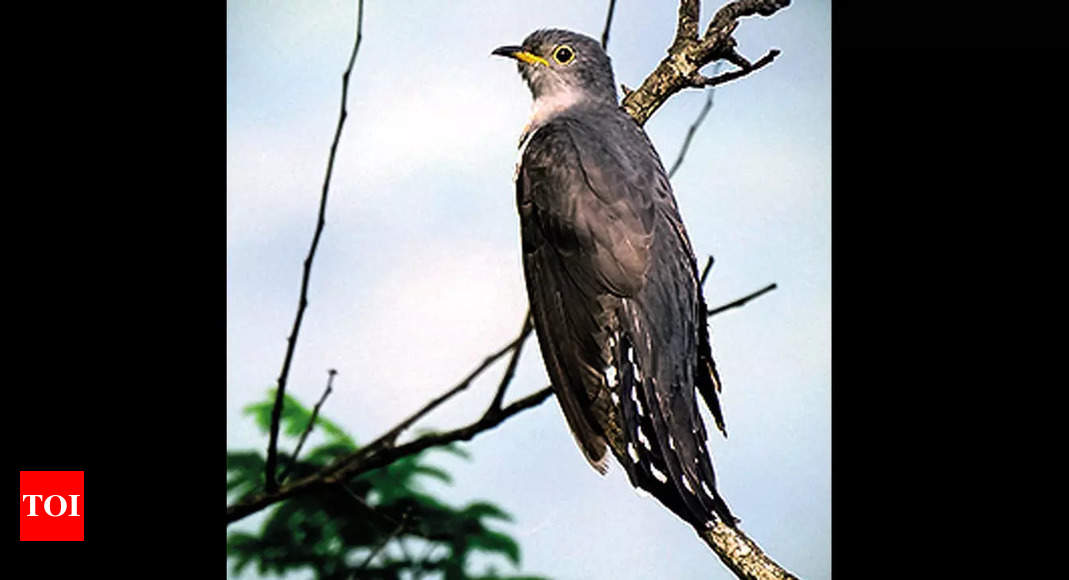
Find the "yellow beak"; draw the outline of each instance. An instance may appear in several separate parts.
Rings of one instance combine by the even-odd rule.
[[[539,64],[549,67],[549,62],[544,58],[529,52],[518,46],[504,46],[494,50],[491,54],[496,55],[509,57],[530,64]]]

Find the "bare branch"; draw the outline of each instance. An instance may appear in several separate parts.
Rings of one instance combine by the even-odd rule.
[[[704,286],[708,276],[714,263],[714,257],[710,254],[701,274],[699,282],[699,286]]]
[[[334,369],[328,369],[328,381],[324,392],[320,399],[315,405],[307,425],[301,436],[289,463],[279,478],[279,482],[284,482],[291,471],[296,464],[300,452],[308,436],[314,427],[317,416],[322,405],[332,391],[332,384],[334,377],[338,372]]]
[[[713,105],[713,97],[715,89],[711,87],[706,92],[707,94],[705,102],[697,117],[688,130],[680,151],[668,174],[670,180],[681,165],[689,148],[690,144],[697,129],[703,122]],[[719,70],[721,63],[717,62],[714,66],[714,73]]]
[[[352,578],[357,578],[360,571],[364,570],[389,542],[400,534],[406,526],[410,511],[407,511],[403,514],[402,519],[390,533],[384,536],[380,543],[371,551],[363,563],[353,571]]]
[[[697,22],[700,6],[697,0],[681,0],[679,10],[676,36],[666,56],[636,90],[627,94],[620,106],[641,125],[673,94],[686,88],[700,86],[712,86],[743,76],[761,67],[757,65],[707,80],[699,72],[704,66],[721,59],[736,63],[745,61],[735,50],[736,42],[731,36],[738,24],[738,19],[756,14],[769,16],[789,4],[789,0],[737,0],[721,8],[711,22],[703,38],[697,38]],[[770,59],[760,65],[768,64],[778,51],[772,51],[765,58]]]
[[[475,379],[495,362],[510,351],[514,351],[514,355],[510,361],[509,368],[499,387],[499,395],[503,397],[503,390],[507,384],[505,378],[511,379],[519,353],[523,343],[528,337],[531,330],[529,312],[525,317],[525,322],[518,337],[508,344],[485,358],[481,364],[477,367],[458,384],[443,394],[434,399],[418,411],[400,423],[371,444],[385,443],[390,446],[394,445],[398,436],[418,420],[453,396],[467,389]],[[495,396],[495,401],[500,405],[500,400]]]
[[[488,408],[487,413],[500,411],[506,390],[514,377],[517,364],[522,351],[523,344],[533,329],[532,320],[529,309],[527,310],[519,337],[514,342],[515,346],[511,357],[504,373],[501,379],[495,396]]]
[[[724,28],[740,18],[757,14],[767,17],[773,15],[776,11],[789,5],[791,0],[735,0],[719,9],[712,20],[706,34],[708,36],[715,31]]]
[[[688,43],[697,41],[698,23],[700,15],[700,0],[680,0],[676,35],[671,50],[675,50]]]
[[[481,433],[491,429],[513,416],[527,409],[537,406],[553,394],[550,386],[516,401],[497,412],[486,413],[478,420],[464,427],[444,433],[426,435],[415,440],[399,446],[386,445],[382,438],[373,443],[337,460],[319,472],[289,484],[283,485],[276,491],[254,494],[227,508],[227,525],[280,501],[338,483],[347,481],[371,470],[385,466],[401,458],[418,453],[429,448],[459,441],[466,441]]]
[[[603,49],[606,49],[608,44],[609,34],[613,17],[616,0],[610,0],[608,11],[604,28],[601,38],[601,45]]]
[[[768,292],[777,288],[777,283],[772,283],[765,287],[748,295],[731,302],[710,310],[707,313],[708,318],[714,315],[730,309],[740,307],[744,305],[748,302]]]
[[[759,546],[737,527],[733,528],[718,520],[711,529],[699,531],[698,535],[705,541],[721,560],[740,580],[799,580],[794,575],[784,569],[761,550]]]
[[[696,87],[711,87],[728,82],[746,75],[772,62],[781,52],[776,49],[772,49],[764,56],[748,68],[731,71],[712,77],[706,77],[698,73],[694,73],[690,79],[691,86]]]
[[[347,67],[342,76],[342,91],[339,117],[329,155],[325,178],[322,188],[317,225],[309,251],[304,262],[300,296],[298,307],[291,333],[287,339],[288,343],[282,369],[278,381],[274,406],[272,410],[270,434],[265,467],[266,489],[270,492],[278,489],[276,477],[278,432],[287,380],[303,316],[308,303],[307,294],[312,264],[325,223],[325,213],[331,177],[337,148],[347,115],[346,104],[349,78],[362,40],[363,0],[360,0],[358,6],[356,37]]]

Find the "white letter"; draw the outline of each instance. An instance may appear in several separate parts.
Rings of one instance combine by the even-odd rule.
[[[46,498],[44,502],[44,507],[46,514],[52,517],[56,517],[62,515],[66,512],[67,506],[66,500],[63,496],[57,495],[51,495]],[[60,500],[62,507],[59,513],[53,514],[50,508],[50,501],[56,498]]]
[[[26,498],[30,498],[30,513],[27,515],[30,517],[35,517],[38,515],[35,510],[36,506],[35,498],[43,498],[43,495],[23,495],[21,499],[25,502]]]
[[[71,501],[71,512],[70,517],[80,517],[78,513],[78,502],[77,498],[81,496],[78,495],[70,495]]]

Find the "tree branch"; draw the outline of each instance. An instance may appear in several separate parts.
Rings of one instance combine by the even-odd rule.
[[[765,287],[748,295],[731,302],[710,310],[707,312],[707,316],[711,317],[714,315],[730,309],[743,306],[748,302],[759,296],[777,288],[777,283],[772,283]]]
[[[372,550],[361,565],[354,569],[351,579],[359,577],[359,573],[367,567],[370,563],[390,541],[399,535],[404,529],[407,523],[410,514],[407,510],[402,516],[402,521],[398,523],[392,531],[383,537],[379,544]]]
[[[731,35],[737,26],[740,18],[757,14],[768,17],[789,4],[791,0],[737,0],[726,5],[717,12],[703,36],[698,39],[697,32],[700,3],[696,0],[680,0],[676,36],[666,56],[640,86],[626,95],[621,105],[641,126],[672,95],[686,88],[698,86],[714,86],[740,77],[760,68],[756,65],[709,79],[701,76],[700,71],[703,67],[717,60],[725,59],[738,64],[740,56],[735,52],[736,42]],[[770,51],[761,66],[773,60],[779,51]],[[711,84],[696,84],[699,80],[710,81],[720,79]]]
[[[530,314],[530,310],[528,309],[519,337],[514,342],[515,345],[512,356],[509,361],[498,387],[496,394],[489,407],[487,412],[493,412],[500,411],[504,396],[508,386],[514,377],[516,367],[521,354],[523,345],[533,329],[533,322]]]
[[[703,87],[713,87],[746,75],[772,62],[781,52],[777,49],[771,49],[769,52],[756,62],[746,68],[741,69],[720,74],[713,77],[707,77],[695,72],[689,80],[692,87],[700,88]]]
[[[304,262],[299,303],[291,333],[287,339],[287,347],[281,372],[278,381],[271,419],[270,435],[265,466],[265,486],[268,491],[278,490],[278,482],[276,478],[278,432],[287,380],[303,316],[308,303],[307,294],[312,264],[325,223],[325,212],[336,151],[347,115],[346,103],[349,78],[362,40],[363,0],[359,0],[358,8],[356,38],[347,66],[342,76],[342,92],[339,117],[329,155],[325,178],[322,188],[317,224],[311,246]]]
[[[787,571],[765,554],[755,542],[743,533],[741,529],[727,526],[724,522],[717,520],[712,528],[698,532],[699,537],[715,552],[720,559],[740,580],[798,580],[796,576]]]
[[[474,380],[495,362],[510,351],[514,353],[510,360],[509,365],[498,389],[498,394],[494,400],[499,408],[504,391],[512,377],[519,354],[523,344],[529,336],[531,331],[529,311],[518,337],[508,344],[485,358],[481,364],[465,377],[462,381],[446,392],[433,400],[372,443],[372,446],[381,442],[389,446],[394,445],[398,436],[418,420],[443,403],[457,394],[467,389]]]
[[[343,483],[371,470],[385,466],[401,458],[438,446],[460,441],[467,441],[479,434],[496,427],[514,415],[539,405],[553,394],[552,388],[548,387],[526,396],[503,408],[495,408],[513,377],[519,350],[532,331],[529,312],[519,336],[507,345],[490,355],[473,371],[458,384],[363,448],[337,460],[317,473],[283,486],[274,491],[267,491],[249,496],[227,508],[227,525],[280,501],[337,483]],[[395,445],[396,437],[431,410],[469,386],[471,382],[494,362],[512,350],[516,349],[493,400],[479,420],[448,432],[425,435],[402,445]],[[773,285],[710,311],[709,316],[737,307],[773,289],[777,285]],[[702,284],[712,264],[711,255],[702,275]]]
[[[699,281],[699,285],[703,287],[714,263],[714,257],[710,254],[701,274]]]
[[[710,87],[706,92],[707,94],[705,102],[697,117],[688,129],[687,133],[680,151],[668,174],[670,180],[681,165],[689,148],[690,144],[697,129],[703,122],[713,105],[714,88]],[[721,62],[717,62],[714,66],[714,73],[719,70]]]
[[[425,435],[411,442],[398,446],[388,445],[384,437],[355,452],[337,460],[319,472],[285,485],[273,492],[265,492],[251,495],[227,508],[227,525],[278,502],[294,496],[312,492],[335,483],[347,481],[369,471],[389,464],[399,459],[425,450],[429,448],[459,441],[471,440],[474,436],[495,427],[509,418],[525,410],[539,405],[553,393],[549,386],[514,402],[499,411],[486,413],[479,420],[461,428],[443,433]]]
[[[613,17],[616,0],[610,0],[605,24],[601,38],[601,45],[603,50],[607,48],[609,38],[609,34]]]
[[[313,430],[318,413],[323,403],[332,391],[332,384],[334,377],[338,372],[334,369],[328,369],[328,381],[324,392],[320,399],[315,405],[307,425],[301,436],[293,454],[286,468],[279,478],[279,482],[284,482],[291,471],[296,464],[301,450],[309,434]]]

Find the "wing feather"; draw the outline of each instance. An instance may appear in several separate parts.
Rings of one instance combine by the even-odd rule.
[[[718,400],[719,382],[711,357],[696,262],[665,173],[643,130],[622,112],[619,117],[562,115],[537,129],[525,148],[517,180],[517,202],[520,214],[526,279],[536,328],[547,370],[567,421],[588,461],[604,473],[607,447],[623,464],[633,485],[647,491],[690,524],[703,527],[714,513],[733,526],[735,519],[717,493],[711,460],[705,448],[706,432],[696,405],[698,388],[722,430],[724,426]],[[604,134],[623,135],[622,139],[603,139]]]

